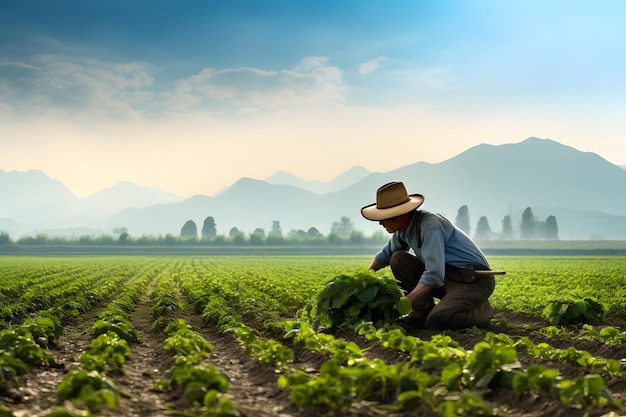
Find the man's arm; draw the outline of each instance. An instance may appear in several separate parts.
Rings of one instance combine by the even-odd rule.
[[[377,271],[385,266],[384,264],[375,258],[374,258],[371,263],[369,267],[371,269],[375,271]]]
[[[423,303],[424,298],[430,296],[430,292],[431,292],[434,286],[426,284],[419,282],[415,288],[405,296],[411,301],[411,305],[418,305]]]

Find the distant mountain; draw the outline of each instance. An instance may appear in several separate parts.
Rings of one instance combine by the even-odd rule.
[[[593,153],[583,152],[548,139],[529,138],[521,142],[495,146],[481,144],[438,164],[419,162],[384,173],[371,173],[360,166],[350,170],[328,183],[302,180],[288,173],[279,171],[265,181],[243,178],[215,196],[196,196],[183,200],[173,195],[128,183],[122,183],[86,199],[78,199],[61,184],[39,172],[0,174],[0,193],[12,196],[10,204],[0,205],[0,231],[7,227],[28,227],[30,232],[53,230],[57,233],[63,227],[76,231],[83,227],[110,233],[116,228],[126,227],[132,236],[178,234],[186,220],[193,220],[200,230],[206,217],[213,216],[219,234],[227,235],[233,226],[248,234],[260,227],[269,232],[273,221],[279,221],[284,233],[315,227],[323,233],[328,233],[333,223],[345,216],[351,219],[356,229],[367,233],[382,230],[378,223],[365,220],[360,215],[359,208],[375,201],[375,189],[390,181],[403,181],[410,193],[420,193],[426,195],[423,208],[441,213],[453,221],[460,206],[468,205],[473,228],[481,216],[486,216],[493,231],[499,232],[505,216],[510,214],[514,229],[518,231],[522,212],[529,206],[539,221],[550,215],[556,216],[561,239],[583,240],[588,239],[626,240],[626,177],[626,171]],[[54,215],[41,211],[54,207]],[[25,177],[37,179],[28,182]]]
[[[24,172],[15,171],[7,172],[0,169],[0,193],[2,197],[0,207],[0,218],[10,219],[18,223],[53,224],[76,212],[79,199],[62,183],[49,177],[40,170],[31,170]]]
[[[141,187],[131,182],[125,181],[85,198],[82,202],[86,212],[93,213],[98,210],[102,210],[106,211],[108,216],[129,207],[143,208],[158,204],[177,203],[186,199],[180,196],[152,187]]]
[[[626,165],[621,165],[619,166],[623,169],[626,169]]]
[[[327,183],[319,181],[309,181],[303,180],[285,171],[279,171],[266,179],[265,182],[278,185],[288,185],[296,187],[316,193],[321,194],[340,191],[352,185],[368,176],[372,173],[360,165],[349,170]]]
[[[75,195],[60,182],[51,178],[41,171],[35,170],[24,172],[15,171],[7,172],[0,169],[0,192],[2,199],[0,206],[0,230],[14,232],[19,235],[25,233],[34,234],[44,231],[52,235],[75,235],[86,232],[90,226],[100,233],[106,233],[99,229],[98,221],[108,217],[128,207],[144,208],[156,204],[182,202],[184,198],[153,187],[141,187],[129,182],[121,182],[107,189],[82,199]]]

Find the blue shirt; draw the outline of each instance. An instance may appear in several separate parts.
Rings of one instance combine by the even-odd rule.
[[[394,232],[385,246],[375,255],[376,259],[386,266],[390,263],[391,255],[395,252],[400,250],[407,251],[411,248],[416,256],[425,266],[425,270],[418,282],[436,286],[442,286],[444,281],[446,264],[460,268],[464,268],[470,265],[480,266],[490,270],[489,264],[482,252],[468,235],[442,216],[422,209],[423,216],[419,228],[417,222],[419,210],[415,210],[406,230]],[[420,231],[422,244],[420,248],[418,230]]]

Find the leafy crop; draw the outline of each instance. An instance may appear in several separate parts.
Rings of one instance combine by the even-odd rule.
[[[237,339],[244,347],[244,351],[247,355],[251,355],[255,357],[257,362],[271,365],[277,368],[281,368],[285,363],[293,359],[293,351],[285,347],[280,343],[274,340],[264,340],[259,338],[256,333],[246,326],[241,326],[234,330]]]
[[[569,301],[555,300],[549,303],[544,309],[542,314],[552,325],[563,324],[571,324],[595,322],[600,323],[604,322],[606,313],[604,306],[592,298],[585,298],[581,300]]]
[[[318,295],[316,300],[316,304],[309,309],[313,318],[314,327],[322,326],[332,329],[339,327],[352,327],[362,322],[372,322],[376,325],[381,326],[385,323],[394,322],[401,316],[410,312],[410,303],[399,288],[395,279],[384,276],[378,276],[371,270],[364,268],[360,268],[352,272],[344,271],[336,274]]]
[[[42,348],[33,338],[28,330],[19,328],[16,330],[8,329],[0,332],[0,353],[6,352],[15,358],[19,359],[28,364],[36,365],[45,364],[54,364],[54,359],[47,349]]]
[[[169,335],[164,346],[164,350],[175,354],[174,364],[155,385],[156,390],[165,391],[171,388],[183,388],[186,401],[193,406],[204,405],[204,411],[202,415],[207,417],[230,416],[239,416],[238,412],[228,398],[221,396],[229,389],[229,381],[225,374],[217,368],[206,361],[213,349],[212,345],[207,342],[190,326],[183,319],[170,321],[170,323],[164,331]]]
[[[111,332],[116,334],[121,338],[129,342],[135,343],[139,341],[139,334],[137,330],[133,328],[128,320],[123,317],[118,315],[108,316],[95,322],[92,327],[91,334],[94,337]]]
[[[21,360],[13,357],[3,352],[0,352],[0,386],[10,381],[12,381],[18,376],[23,375],[29,372],[28,366]]]
[[[116,333],[102,334],[92,340],[89,350],[81,355],[81,364],[88,370],[96,370],[100,372],[104,372],[108,370],[122,374],[123,372],[123,365],[131,352],[128,344],[125,339],[121,339]]]
[[[60,401],[71,400],[85,404],[91,412],[96,412],[106,408],[116,408],[118,401],[117,396],[120,392],[113,382],[97,371],[88,371],[83,369],[81,370],[74,370],[69,373],[58,386],[57,391],[57,397]]]
[[[182,356],[190,356],[197,357],[199,362],[213,352],[213,346],[205,340],[190,326],[182,320],[178,319],[170,322],[165,331],[171,335],[165,340],[164,350]]]

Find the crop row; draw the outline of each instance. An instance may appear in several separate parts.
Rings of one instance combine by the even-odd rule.
[[[92,387],[88,393],[80,390],[96,377],[105,382],[107,373],[122,372],[129,345],[138,340],[129,320],[138,300],[150,290],[149,298],[155,327],[162,327],[168,335],[163,349],[173,354],[173,365],[156,387],[162,390],[181,390],[198,412],[236,415],[236,411],[225,395],[229,385],[219,370],[208,363],[212,348],[188,324],[175,318],[187,301],[210,324],[232,332],[247,354],[276,369],[281,375],[275,383],[291,391],[293,402],[302,407],[316,407],[344,411],[369,401],[377,411],[392,411],[421,404],[445,416],[460,412],[479,414],[494,413],[494,408],[477,393],[482,389],[507,389],[519,394],[531,392],[572,406],[621,407],[621,402],[606,389],[605,378],[624,378],[624,362],[598,357],[578,348],[557,349],[546,343],[535,343],[527,338],[488,333],[470,349],[465,349],[444,333],[428,342],[406,334],[400,327],[389,325],[382,328],[362,323],[353,335],[409,355],[407,359],[387,363],[378,357],[368,357],[367,350],[313,327],[309,314],[318,294],[340,269],[349,270],[367,263],[365,258],[314,257],[301,259],[275,257],[268,259],[252,257],[134,258],[18,259],[7,258],[0,268],[0,295],[4,333],[18,335],[32,347],[54,342],[55,323],[74,318],[101,302],[108,307],[91,326],[92,346],[81,357],[82,369],[70,372],[67,377],[80,382],[63,382],[59,387],[60,399],[72,399],[93,412],[103,405],[115,407],[117,391],[109,384]],[[507,270],[507,276],[499,277],[492,302],[496,310],[509,310],[538,315],[556,297],[569,298],[595,296],[611,312],[625,309],[623,258],[601,260],[580,259],[570,262],[531,258],[521,260],[501,258],[493,266]],[[537,332],[543,336],[576,337],[623,346],[623,333],[613,326],[585,327],[546,326]],[[296,344],[328,359],[315,371],[299,368],[293,359]],[[565,378],[558,370],[539,363],[561,362],[581,368],[582,377]],[[6,361],[21,357],[20,349],[6,342],[0,349]],[[44,323],[50,318],[49,330],[32,330],[34,322]],[[520,364],[519,355],[535,358],[539,361]],[[104,396],[98,400],[86,399],[99,392]],[[388,279],[388,270],[373,275]],[[15,365],[13,379],[24,368]],[[44,364],[51,364],[44,352]]]

